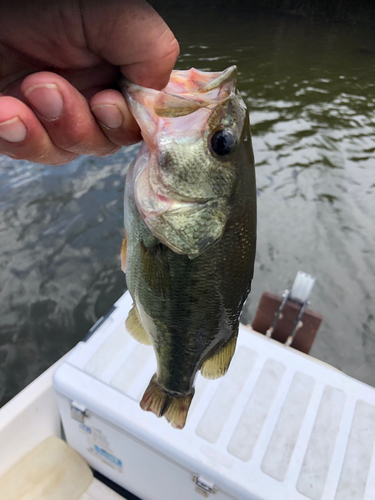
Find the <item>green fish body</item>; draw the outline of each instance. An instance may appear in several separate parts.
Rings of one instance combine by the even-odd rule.
[[[235,89],[236,68],[232,67],[220,73],[207,73],[194,70],[173,72],[168,86],[160,92],[126,83],[124,90],[129,106],[141,128],[144,141],[127,175],[125,194],[125,235],[122,252],[122,259],[126,268],[126,281],[134,303],[126,324],[128,331],[140,341],[153,346],[157,362],[157,372],[152,379],[141,401],[141,407],[160,416],[164,415],[175,428],[183,428],[194,391],[194,379],[199,369],[206,378],[214,379],[225,374],[234,353],[241,310],[249,292],[253,275],[256,238],[256,196],[254,163],[248,115],[241,97]]]

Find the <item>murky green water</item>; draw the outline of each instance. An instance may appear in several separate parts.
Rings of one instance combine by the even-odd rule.
[[[311,297],[312,308],[325,317],[312,351],[313,355],[370,384],[375,385],[375,36],[371,28],[279,17],[222,16],[221,20],[190,15],[184,18],[171,11],[167,19],[181,42],[181,56],[177,67],[218,70],[235,63],[239,68],[239,86],[250,109],[257,168],[258,198],[258,249],[252,295],[244,313],[244,320],[251,321],[263,290],[278,293],[291,284],[298,269],[314,274],[318,279]],[[0,406],[79,341],[90,327],[124,291],[124,279],[119,267],[119,250],[122,234],[122,193],[126,167],[136,153],[137,147],[131,147],[107,159],[82,158],[62,167],[47,167],[0,157]]]

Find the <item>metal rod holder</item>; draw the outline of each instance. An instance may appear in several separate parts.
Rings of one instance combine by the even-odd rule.
[[[303,325],[302,320],[303,315],[307,307],[311,303],[308,299],[315,282],[315,277],[304,272],[298,271],[291,290],[285,290],[282,296],[283,299],[271,325],[266,332],[266,337],[271,338],[278,321],[282,316],[282,311],[289,300],[301,306],[298,316],[295,322],[291,333],[284,344],[289,347],[292,343],[299,328]]]
[[[289,290],[285,290],[282,296],[283,298],[282,303],[281,303],[279,308],[275,315],[274,319],[271,325],[266,332],[266,336],[267,338],[271,338],[273,332],[285,306],[290,296],[290,292]]]

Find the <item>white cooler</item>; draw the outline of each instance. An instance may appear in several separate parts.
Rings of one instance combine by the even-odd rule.
[[[176,431],[166,421],[140,409],[139,402],[156,368],[153,350],[134,341],[125,330],[124,323],[133,301],[127,292],[115,305],[111,313],[97,323],[86,340],[77,345],[54,374],[54,384],[67,442],[82,455],[94,469],[144,500],[200,500],[202,496],[216,500],[307,500],[344,500],[375,499],[375,390],[314,359],[247,329],[241,328],[235,356],[226,377],[211,382],[197,375],[196,388],[185,429]]]

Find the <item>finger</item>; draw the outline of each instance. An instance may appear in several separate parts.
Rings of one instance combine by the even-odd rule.
[[[126,146],[138,142],[142,139],[139,127],[128,108],[124,98],[120,92],[113,90],[105,90],[94,95],[90,102],[90,107],[92,112],[95,116],[103,132],[111,142],[119,146]]]
[[[82,13],[88,47],[95,53],[100,55],[107,61],[116,66],[120,66],[123,73],[129,80],[144,86],[160,89],[166,85],[179,53],[179,45],[172,32],[163,20],[149,4],[143,1],[131,2],[120,2],[116,0],[109,0],[105,4],[100,0],[84,0]]]
[[[33,162],[56,165],[66,163],[73,160],[77,155],[60,149],[53,144],[46,131],[30,108],[25,104],[14,97],[6,96],[0,96],[0,152],[16,159],[25,159]]]
[[[61,149],[76,154],[104,156],[116,151],[120,148],[111,142],[102,131],[91,112],[87,102],[83,95],[68,82],[58,75],[48,72],[39,72],[25,78],[21,86],[21,90],[26,101],[34,111],[54,144]]]

